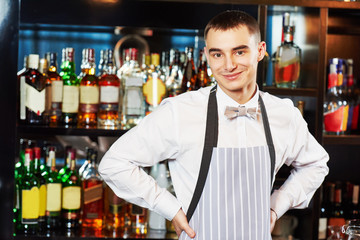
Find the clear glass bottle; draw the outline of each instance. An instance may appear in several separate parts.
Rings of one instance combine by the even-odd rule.
[[[334,58],[329,60],[328,86],[326,97],[324,103],[324,130],[326,134],[338,135],[345,134],[346,129],[347,125],[348,113],[348,109],[349,107],[345,99],[344,100],[340,90],[343,82],[343,69],[343,59]]]
[[[63,81],[63,88],[62,111],[62,115],[61,120],[62,124],[66,126],[76,126],[77,122],[77,117],[79,105],[79,81],[75,72],[75,61],[74,63],[75,52],[74,48],[68,47],[62,50],[62,60],[60,76],[62,77]]]
[[[98,66],[98,75],[96,75],[100,78],[104,73],[105,75],[105,69],[106,69],[105,65],[106,63],[106,59],[107,55],[106,54],[106,50],[102,49],[100,51],[100,58]]]
[[[291,25],[283,25],[283,32],[284,40],[282,44],[278,47],[273,60],[274,68],[274,73],[275,83],[277,87],[284,88],[294,88],[298,86],[298,82],[300,74],[301,53],[301,49],[293,42],[294,36],[295,26]]]
[[[18,111],[19,117],[19,123],[24,124],[25,122],[26,116],[25,99],[26,101],[25,77],[24,73],[28,70],[28,56],[25,56],[24,59],[24,64],[22,69],[18,71],[17,75],[18,83],[17,82],[19,89],[17,99],[18,99],[19,107],[19,113]]]
[[[196,88],[197,77],[196,70],[194,62],[194,48],[192,47],[186,47],[185,51],[186,55],[186,60],[184,66],[184,70],[183,77],[181,85],[181,91],[184,92],[195,90]]]
[[[89,227],[99,229],[101,229],[103,224],[104,208],[103,181],[98,172],[97,167],[97,151],[93,151],[90,157],[91,161],[90,166],[83,172],[82,179],[83,205],[82,203],[82,227]]]
[[[99,108],[98,113],[98,128],[107,129],[118,129],[120,121],[119,120],[119,106],[120,86],[121,88],[120,80],[116,74],[116,68],[114,60],[113,50],[109,49],[106,52],[107,58],[106,66],[104,70],[106,74],[103,74],[99,80],[100,96]]]
[[[63,87],[63,81],[58,72],[57,61],[57,54],[53,52],[49,52],[45,54],[45,58],[46,58],[49,64],[49,67],[47,71],[48,81],[52,82],[51,83],[51,106],[49,116],[49,125],[52,126],[57,126],[59,123],[61,118],[62,110]]]
[[[346,234],[347,236],[347,240],[360,240],[360,219],[353,219],[346,225],[342,227],[342,232]]]
[[[143,81],[144,77],[139,65],[137,58],[138,50],[134,48],[129,49],[130,53],[130,67],[128,71],[122,74],[122,80],[125,84],[124,91],[124,95],[122,103],[122,129],[129,129],[135,126],[142,120],[145,115],[145,110],[143,94]]]
[[[46,80],[43,75],[38,69],[39,65],[39,54],[30,54],[28,61],[28,70],[24,73],[25,87],[25,92],[26,122],[28,124],[42,125],[46,122],[44,120],[45,114],[44,116],[45,110],[45,101],[46,93],[45,95]]]
[[[99,92],[98,79],[95,74],[96,65],[95,62],[95,50],[91,48],[84,48],[82,54],[82,61],[81,70],[82,72],[79,77],[80,79],[80,97],[78,117],[78,128],[97,128],[97,116],[99,101]]]
[[[173,97],[178,95],[181,94],[181,83],[183,78],[183,74],[181,65],[180,60],[180,53],[177,49],[175,52],[174,50],[174,55],[173,60],[170,66],[170,74],[165,83],[168,91],[168,95],[169,97]]]
[[[211,82],[210,76],[209,76],[207,71],[208,67],[206,56],[203,51],[203,49],[201,49],[199,53],[199,58],[200,60],[198,69],[197,73],[197,77],[195,86],[194,90],[196,90],[205,87],[210,86]]]

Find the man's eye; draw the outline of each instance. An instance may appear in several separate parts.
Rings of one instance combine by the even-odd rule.
[[[220,58],[222,55],[219,53],[215,53],[214,52],[213,57],[218,58]]]
[[[244,51],[237,51],[234,53],[238,56],[240,56],[244,54]]]

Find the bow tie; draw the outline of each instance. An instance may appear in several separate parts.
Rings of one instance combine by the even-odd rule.
[[[232,119],[239,116],[247,116],[255,120],[256,119],[257,111],[257,107],[247,108],[245,106],[233,107],[227,106],[225,110],[225,115],[228,119]]]

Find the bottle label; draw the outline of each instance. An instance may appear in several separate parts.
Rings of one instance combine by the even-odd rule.
[[[119,87],[115,86],[101,86],[100,89],[100,102],[103,103],[116,103],[116,105],[119,101]]]
[[[98,86],[80,86],[80,104],[98,104],[99,102],[99,90]]]
[[[62,102],[63,96],[63,81],[53,81],[51,82],[52,86],[52,102]]]
[[[101,184],[97,184],[97,185],[84,189],[84,204],[86,204],[102,199],[103,187],[103,185]]]
[[[342,106],[335,111],[327,113],[324,113],[324,125],[325,131],[330,132],[341,132],[346,130],[348,117],[348,106]]]
[[[327,218],[320,218],[319,221],[318,239],[324,239],[324,240],[326,239],[327,229]]]
[[[78,86],[64,86],[63,89],[63,100],[62,111],[65,113],[76,113],[78,112],[79,100],[79,90]]]
[[[72,187],[67,187],[63,188],[63,189],[62,208],[64,209],[73,210],[80,209],[81,201],[81,188],[78,186],[70,186]]]
[[[131,87],[126,89],[123,105],[124,113],[126,115],[137,115],[141,116],[144,114],[143,111],[143,94],[140,88],[136,87],[136,88]]]
[[[25,104],[27,108],[34,112],[39,116],[45,111],[45,87],[43,90],[39,91],[30,85],[28,84],[26,84],[26,104]]]
[[[22,223],[25,224],[36,224],[38,223],[39,211],[39,206],[40,198],[39,189],[38,187],[34,187],[30,190],[22,190],[22,207],[21,205],[22,211]]]
[[[148,104],[152,106],[158,106],[162,100],[166,93],[166,89],[165,85],[161,80],[157,79],[150,78],[144,85],[143,88],[143,92],[146,99],[145,99]]]
[[[51,183],[47,184],[47,200],[46,211],[49,212],[60,212],[61,210],[61,190],[62,186],[61,183]]]
[[[41,185],[39,190],[40,194],[40,198],[39,213],[39,217],[44,217],[46,212],[46,207],[47,193],[47,189],[45,184],[44,184],[42,185]]]
[[[130,86],[134,86],[139,87],[143,85],[143,79],[139,77],[129,77],[125,79],[125,85],[126,87]]]
[[[26,99],[26,89],[25,76],[21,76],[20,79],[20,118],[21,120],[25,120],[26,118],[26,109],[25,105]]]
[[[144,216],[145,214],[145,208],[143,208],[134,204],[131,204],[131,215],[133,215]]]

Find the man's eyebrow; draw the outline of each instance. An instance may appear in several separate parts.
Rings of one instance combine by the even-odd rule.
[[[232,48],[232,51],[247,49],[250,47],[246,45],[242,45]],[[222,52],[222,50],[218,48],[210,48],[209,51],[209,53],[214,52]]]

